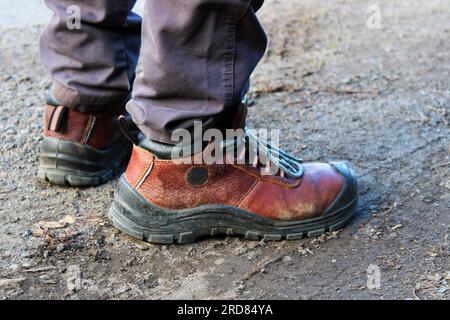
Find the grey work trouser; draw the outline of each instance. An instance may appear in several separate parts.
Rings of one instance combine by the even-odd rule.
[[[205,128],[225,122],[235,111],[248,82],[249,77],[264,53],[267,42],[265,34],[255,14],[264,0],[146,0],[143,20],[131,11],[136,0],[46,0],[46,4],[55,13],[40,39],[40,53],[44,64],[51,74],[54,83],[52,89],[53,95],[60,104],[86,112],[103,110],[125,104],[135,123],[150,139],[170,143],[170,134],[177,128],[191,129],[194,121],[202,121]],[[74,6],[79,9],[81,20],[80,28],[69,28],[67,22],[72,16]],[[143,72],[134,81],[138,55],[142,60]]]

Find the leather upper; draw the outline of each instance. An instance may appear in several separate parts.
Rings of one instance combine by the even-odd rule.
[[[135,145],[125,176],[128,182],[148,201],[163,208],[180,209],[197,207],[203,205],[224,205],[237,207],[252,213],[273,219],[288,220],[308,219],[322,215],[332,205],[344,188],[345,179],[332,165],[324,163],[305,163],[303,177],[294,179],[280,176],[261,175],[258,170],[250,165],[226,164],[204,165],[174,163],[170,160],[160,160],[147,150]],[[208,177],[205,183],[199,186],[192,184],[188,178],[188,173],[196,166],[202,166],[208,170]]]
[[[47,105],[45,112],[44,135],[46,137],[58,138],[75,142],[82,144],[86,144],[97,149],[102,150],[108,149],[122,134],[117,120],[118,116],[124,113],[124,108],[118,108],[102,112],[88,113],[82,112],[72,109],[60,106]]]

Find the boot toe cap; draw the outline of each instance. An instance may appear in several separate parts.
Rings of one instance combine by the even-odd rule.
[[[349,162],[345,161],[341,161],[337,162],[330,162],[330,165],[341,175],[344,180],[344,184],[341,191],[333,202],[326,210],[325,214],[332,214],[337,212],[343,210],[354,203],[357,199],[358,194],[357,193],[358,188],[357,183],[356,175]]]

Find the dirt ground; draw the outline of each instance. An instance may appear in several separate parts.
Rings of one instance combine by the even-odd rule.
[[[254,74],[249,122],[252,127],[281,128],[284,138],[282,145],[307,160],[349,159],[359,175],[360,201],[356,218],[341,231],[319,237],[289,242],[254,242],[232,237],[205,240],[189,245],[152,245],[137,241],[115,230],[106,217],[117,181],[95,188],[79,189],[51,186],[36,179],[39,145],[42,138],[43,97],[50,81],[39,60],[36,45],[41,26],[1,29],[0,46],[0,297],[4,299],[178,299],[256,298],[293,299],[450,299],[448,284],[450,280],[448,237],[450,214],[450,1],[376,1],[381,11],[380,30],[371,25],[372,2],[352,0],[268,0],[260,15],[271,39],[267,54]],[[380,271],[380,288],[366,286],[373,270]]]

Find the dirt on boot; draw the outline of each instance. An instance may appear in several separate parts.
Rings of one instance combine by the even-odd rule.
[[[359,176],[360,198],[356,217],[346,228],[316,238],[285,242],[258,242],[237,238],[208,239],[191,245],[149,245],[118,232],[108,221],[107,214],[117,180],[96,188],[80,189],[53,186],[36,179],[40,144],[42,137],[43,97],[50,82],[38,57],[37,40],[43,25],[3,29],[0,41],[0,139],[0,297],[4,299],[82,299],[182,298],[369,299],[449,299],[448,231],[450,204],[450,157],[449,153],[450,121],[450,25],[448,17],[450,3],[445,0],[377,1],[381,14],[379,26],[368,19],[374,14],[371,1],[284,0],[267,2],[259,14],[271,40],[267,53],[253,76],[248,123],[249,127],[282,128],[282,147],[309,161],[350,160]],[[379,283],[371,281],[374,270],[380,273]]]

